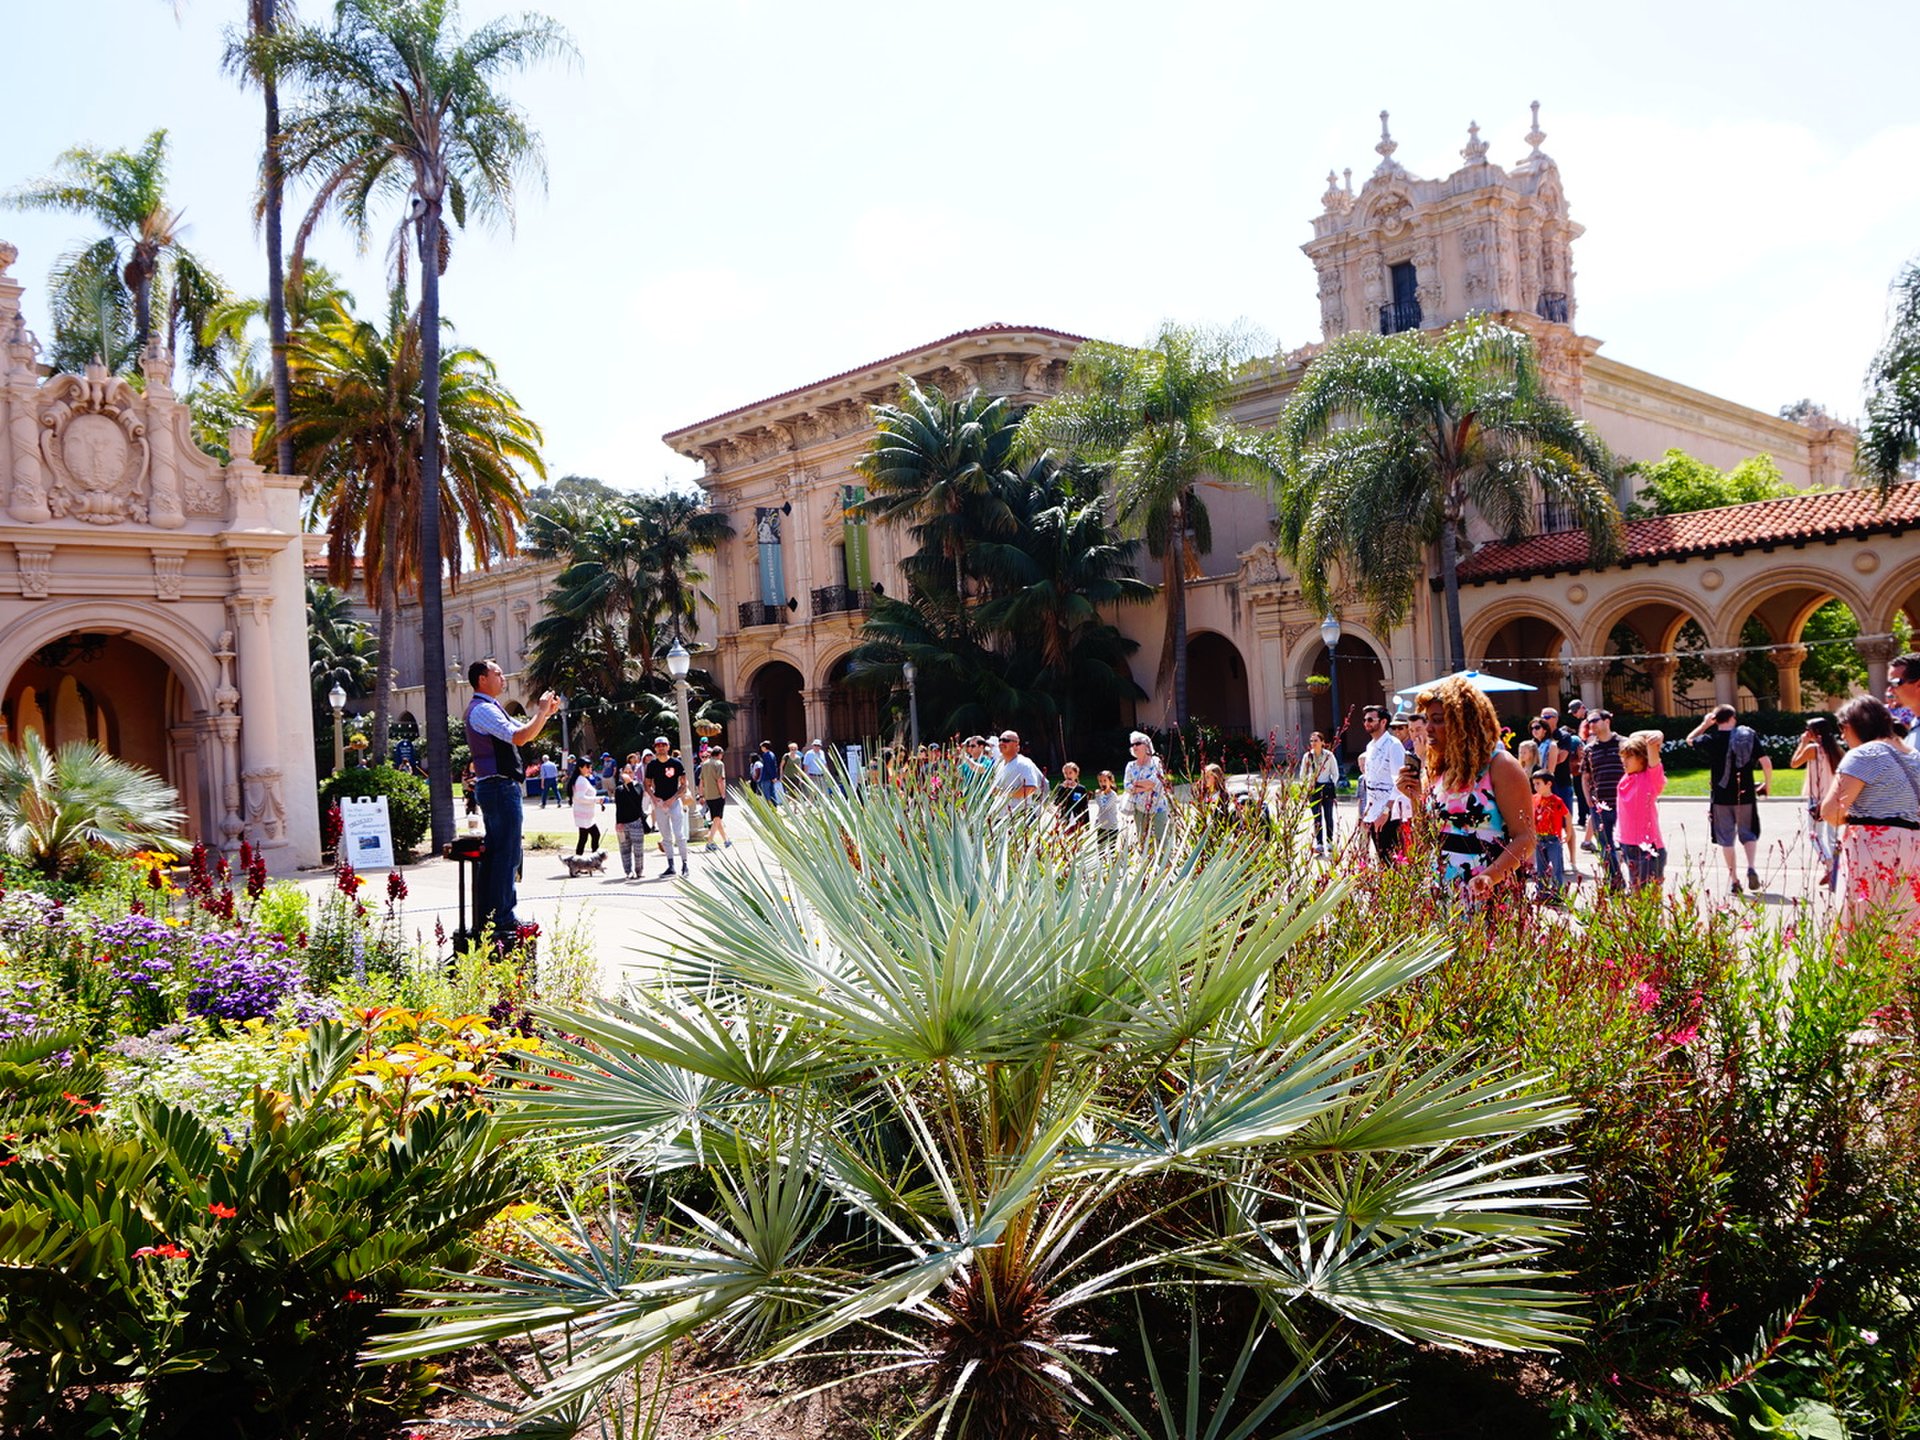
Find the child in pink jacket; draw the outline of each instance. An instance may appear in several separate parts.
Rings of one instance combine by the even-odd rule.
[[[1633,890],[1662,885],[1667,854],[1659,827],[1657,800],[1665,785],[1665,773],[1660,758],[1664,736],[1658,731],[1636,732],[1621,743],[1620,752],[1624,772],[1617,791],[1615,837],[1621,855],[1626,863]]]

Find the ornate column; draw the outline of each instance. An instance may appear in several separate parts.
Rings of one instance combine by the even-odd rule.
[[[149,457],[148,522],[157,529],[178,529],[186,523],[181,500],[178,460],[172,423],[177,404],[170,386],[171,364],[161,339],[157,335],[142,356],[142,369],[147,381],[144,406]]]
[[[828,736],[829,692],[826,687],[806,689],[803,693],[803,700],[808,732],[807,739],[820,738],[831,744],[836,737]]]
[[[1867,693],[1876,697],[1883,697],[1887,685],[1889,665],[1901,652],[1897,641],[1891,636],[1857,638],[1852,642],[1856,650],[1866,662],[1869,675]]]
[[[1778,705],[1781,710],[1796,711],[1803,709],[1801,683],[1801,668],[1810,653],[1806,646],[1796,645],[1776,645],[1769,653],[1769,658],[1776,668],[1778,675]]]
[[[238,742],[241,726],[237,710],[241,694],[234,682],[235,632],[227,628],[215,640],[214,653],[220,669],[220,681],[215,693],[216,714],[213,723],[218,749],[215,774],[212,778],[217,791],[219,807],[219,849],[229,853],[236,851],[244,829],[240,813],[241,793]]]
[[[1610,657],[1581,657],[1574,660],[1571,667],[1573,678],[1579,689],[1581,698],[1589,710],[1604,708],[1604,681],[1611,662]]]
[[[236,591],[228,601],[237,635],[240,678],[246,688],[241,737],[241,793],[246,837],[256,847],[274,849],[288,844],[283,770],[278,765],[281,740],[274,675],[274,649],[269,621],[274,598],[266,592],[272,552],[241,549],[228,557]]]
[[[1652,702],[1654,714],[1661,716],[1672,716],[1676,713],[1673,681],[1678,665],[1678,657],[1669,655],[1651,657],[1642,662],[1644,671],[1652,681]]]
[[[38,424],[38,383],[34,368],[36,344],[25,329],[18,301],[24,288],[7,273],[18,252],[13,245],[0,241],[0,348],[0,381],[4,387],[5,439],[0,444],[0,456],[7,464],[6,479],[10,481],[9,509],[14,519],[23,523],[41,523],[51,519],[39,449]]]
[[[1704,650],[1701,657],[1712,671],[1715,705],[1737,705],[1738,672],[1744,656],[1736,649]]]

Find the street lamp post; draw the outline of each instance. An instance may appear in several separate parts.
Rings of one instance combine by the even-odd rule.
[[[337,774],[344,769],[343,713],[347,697],[346,692],[337,680],[327,694],[327,701],[332,710],[334,750],[334,770]]]
[[[1338,673],[1338,646],[1343,634],[1341,623],[1333,614],[1327,614],[1319,628],[1319,632],[1328,650],[1328,666],[1330,685],[1331,717],[1329,743],[1335,754],[1336,766],[1340,764],[1341,735],[1343,730]]]
[[[688,769],[687,782],[691,788],[685,806],[689,819],[689,840],[702,839],[708,832],[705,823],[695,823],[695,818],[701,813],[698,807],[697,796],[691,785],[696,764],[689,710],[687,679],[692,658],[677,635],[665,658],[668,671],[674,683],[681,756]]]
[[[559,713],[562,725],[563,735],[563,760],[570,762],[572,754],[571,747],[569,721],[568,717],[570,708],[569,697],[562,692],[558,697],[560,702]]]
[[[920,732],[917,705],[917,666],[909,659],[902,664],[902,674],[909,692],[910,730],[910,743],[914,751],[918,751],[920,740]]]

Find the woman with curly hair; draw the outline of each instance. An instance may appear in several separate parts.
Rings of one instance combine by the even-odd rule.
[[[1529,778],[1517,759],[1499,744],[1501,727],[1493,705],[1484,693],[1462,679],[1449,678],[1418,694],[1416,708],[1428,721],[1424,783],[1403,772],[1402,789],[1416,805],[1422,804],[1438,829],[1440,876],[1444,889],[1463,892],[1471,903],[1484,900],[1531,857],[1535,839]]]

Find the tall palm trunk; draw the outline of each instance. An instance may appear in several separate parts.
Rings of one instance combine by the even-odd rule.
[[[383,554],[386,558],[381,584],[374,701],[374,725],[371,739],[373,763],[383,763],[389,752],[391,717],[391,695],[390,678],[393,674],[393,649],[399,602],[398,569],[397,565],[401,503],[399,497],[388,495],[383,519]]]
[[[1465,650],[1458,577],[1458,517],[1455,504],[1450,503],[1445,507],[1439,544],[1450,657],[1450,670],[1455,672],[1466,669]]]
[[[294,474],[294,453],[290,430],[290,388],[282,226],[283,192],[284,188],[277,83],[270,65],[261,74],[265,114],[265,143],[263,173],[264,222],[269,278],[267,304],[271,351],[271,378],[276,440],[276,470],[282,474]],[[264,37],[276,29],[277,0],[255,0],[253,15],[256,37]],[[384,755],[385,729],[383,723],[378,727],[377,755]],[[385,696],[385,671],[383,667],[379,695]],[[385,709],[378,709],[376,714],[384,719]]]
[[[136,364],[144,365],[144,356],[152,335],[152,290],[156,266],[152,257],[148,255],[144,244],[138,244],[122,275],[133,293],[135,310],[135,341]]]
[[[447,665],[443,615],[443,573],[440,501],[440,325],[439,284],[442,217],[438,197],[424,203],[418,230],[422,280],[421,316],[423,417],[419,535],[423,662],[426,680],[424,701],[433,852],[438,853],[455,838],[448,737]]]
[[[1166,581],[1168,605],[1168,642],[1172,651],[1172,697],[1174,726],[1184,726],[1188,717],[1187,621],[1185,589],[1186,542],[1185,507],[1183,498],[1176,498],[1171,508],[1171,532],[1166,550],[1168,567]]]

